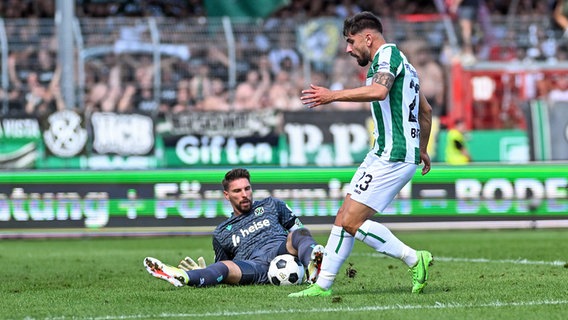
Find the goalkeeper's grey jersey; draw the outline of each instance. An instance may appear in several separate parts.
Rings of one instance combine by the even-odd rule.
[[[270,197],[263,200],[254,202],[251,210],[247,213],[237,216],[233,214],[229,219],[218,225],[213,234],[213,246],[215,253],[215,261],[228,260],[251,260],[259,255],[261,255],[286,241],[288,231],[292,229],[296,226],[301,226],[299,219],[295,216],[287,205],[281,200]]]

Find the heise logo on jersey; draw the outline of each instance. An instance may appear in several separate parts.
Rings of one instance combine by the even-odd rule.
[[[242,238],[244,238],[257,231],[265,227],[269,227],[271,222],[267,219],[263,219],[265,220],[253,222],[248,228],[241,229],[239,230],[241,234]],[[237,235],[233,235],[232,240],[233,244],[235,247],[240,243],[241,237]]]

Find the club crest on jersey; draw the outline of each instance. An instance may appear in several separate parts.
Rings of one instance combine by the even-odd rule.
[[[259,207],[255,209],[254,212],[255,216],[259,216],[264,214],[264,209],[263,207]]]

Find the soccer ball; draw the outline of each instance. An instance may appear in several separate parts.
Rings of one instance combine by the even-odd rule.
[[[268,272],[268,276],[269,280],[272,284],[278,286],[291,285],[302,284],[305,272],[304,267],[297,257],[289,254],[284,254],[276,257],[271,261]]]

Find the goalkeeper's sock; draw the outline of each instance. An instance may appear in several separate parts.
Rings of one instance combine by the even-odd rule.
[[[229,271],[228,267],[224,263],[218,262],[208,266],[204,269],[198,269],[187,271],[189,278],[188,286],[203,287],[216,285],[222,282],[228,277]]]
[[[410,267],[414,266],[418,262],[415,250],[409,247],[401,241],[385,226],[375,221],[370,220],[366,220],[359,228],[355,234],[355,238],[363,242],[376,250],[376,251],[401,260]]]
[[[317,244],[313,238],[309,230],[305,228],[301,228],[296,230],[292,232],[292,245],[298,252],[298,256],[302,264],[307,267],[311,260],[311,256],[312,250]]]
[[[323,259],[319,276],[316,283],[323,289],[326,290],[331,287],[342,265],[351,253],[354,243],[354,238],[341,227],[333,225],[332,229],[326,245],[325,254]]]

